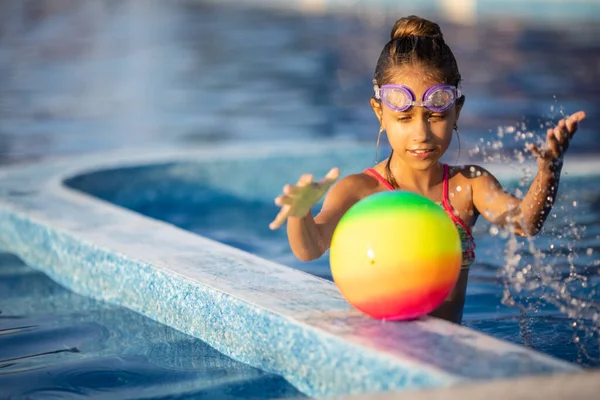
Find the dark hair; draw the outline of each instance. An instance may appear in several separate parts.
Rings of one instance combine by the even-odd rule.
[[[422,67],[436,80],[441,83],[459,86],[461,81],[461,77],[456,60],[449,46],[445,43],[441,29],[438,24],[413,15],[396,20],[390,34],[390,40],[384,47],[378,59],[373,78],[373,83],[381,87],[391,81],[397,68],[406,65],[414,65]],[[393,187],[398,188],[398,184],[392,174],[390,165],[393,152],[387,160],[386,169],[388,179]]]
[[[442,32],[438,24],[416,16],[409,16],[397,20],[392,29],[390,36],[391,40],[386,44],[381,53],[374,72],[374,82],[380,86],[390,82],[396,68],[405,65],[417,65],[427,68],[430,73],[442,83],[459,86],[461,78],[456,60],[451,50],[444,40]]]

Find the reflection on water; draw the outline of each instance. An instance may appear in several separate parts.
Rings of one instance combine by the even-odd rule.
[[[43,274],[28,267],[15,257],[5,253],[0,253],[0,398],[34,399],[61,398],[75,399],[95,397],[116,399],[177,397],[183,399],[260,399],[304,396],[280,377],[255,369],[226,357],[203,342],[130,311],[77,295],[59,286]]]

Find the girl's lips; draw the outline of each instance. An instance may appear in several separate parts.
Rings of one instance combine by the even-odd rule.
[[[429,150],[407,150],[407,152],[412,156],[421,159],[425,159],[432,155],[434,151],[431,149],[427,149]]]

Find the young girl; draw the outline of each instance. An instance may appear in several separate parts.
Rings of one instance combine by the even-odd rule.
[[[460,323],[464,305],[469,265],[473,262],[475,245],[471,230],[480,214],[492,223],[513,229],[519,235],[535,235],[540,229],[554,202],[558,187],[563,155],[580,122],[585,118],[585,112],[578,112],[559,122],[555,128],[547,130],[545,144],[540,148],[532,144],[529,149],[537,158],[538,171],[526,195],[520,199],[504,191],[497,179],[482,167],[474,165],[452,166],[440,163],[440,159],[449,147],[454,130],[458,131],[458,121],[465,99],[460,90],[461,78],[454,55],[444,40],[439,25],[413,15],[397,21],[392,29],[390,41],[385,45],[377,63],[373,79],[374,95],[370,102],[380,125],[379,134],[386,132],[392,151],[388,159],[361,173],[347,176],[335,183],[339,176],[339,169],[333,168],[321,181],[315,182],[310,174],[302,175],[295,185],[286,185],[274,202],[282,208],[269,228],[276,229],[287,221],[287,232],[292,251],[300,260],[309,261],[321,257],[330,246],[333,233],[342,215],[355,203],[374,193],[389,190],[406,190],[420,194],[440,204],[455,223],[461,238],[463,250],[463,264],[458,282],[448,299],[432,315]],[[314,218],[311,209],[326,192],[323,207]]]

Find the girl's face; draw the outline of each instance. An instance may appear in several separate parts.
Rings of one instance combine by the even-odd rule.
[[[433,112],[422,106],[412,106],[408,110],[401,112],[394,111],[387,107],[383,102],[372,99],[371,105],[379,120],[382,128],[386,131],[389,142],[394,151],[394,156],[408,167],[418,170],[425,170],[436,164],[449,147],[452,137],[453,128],[457,122],[461,107],[455,104],[443,112]],[[403,67],[389,83],[404,85],[411,89],[415,96],[417,101],[421,101],[424,93],[431,87],[442,83],[423,73],[423,69],[412,67]]]

